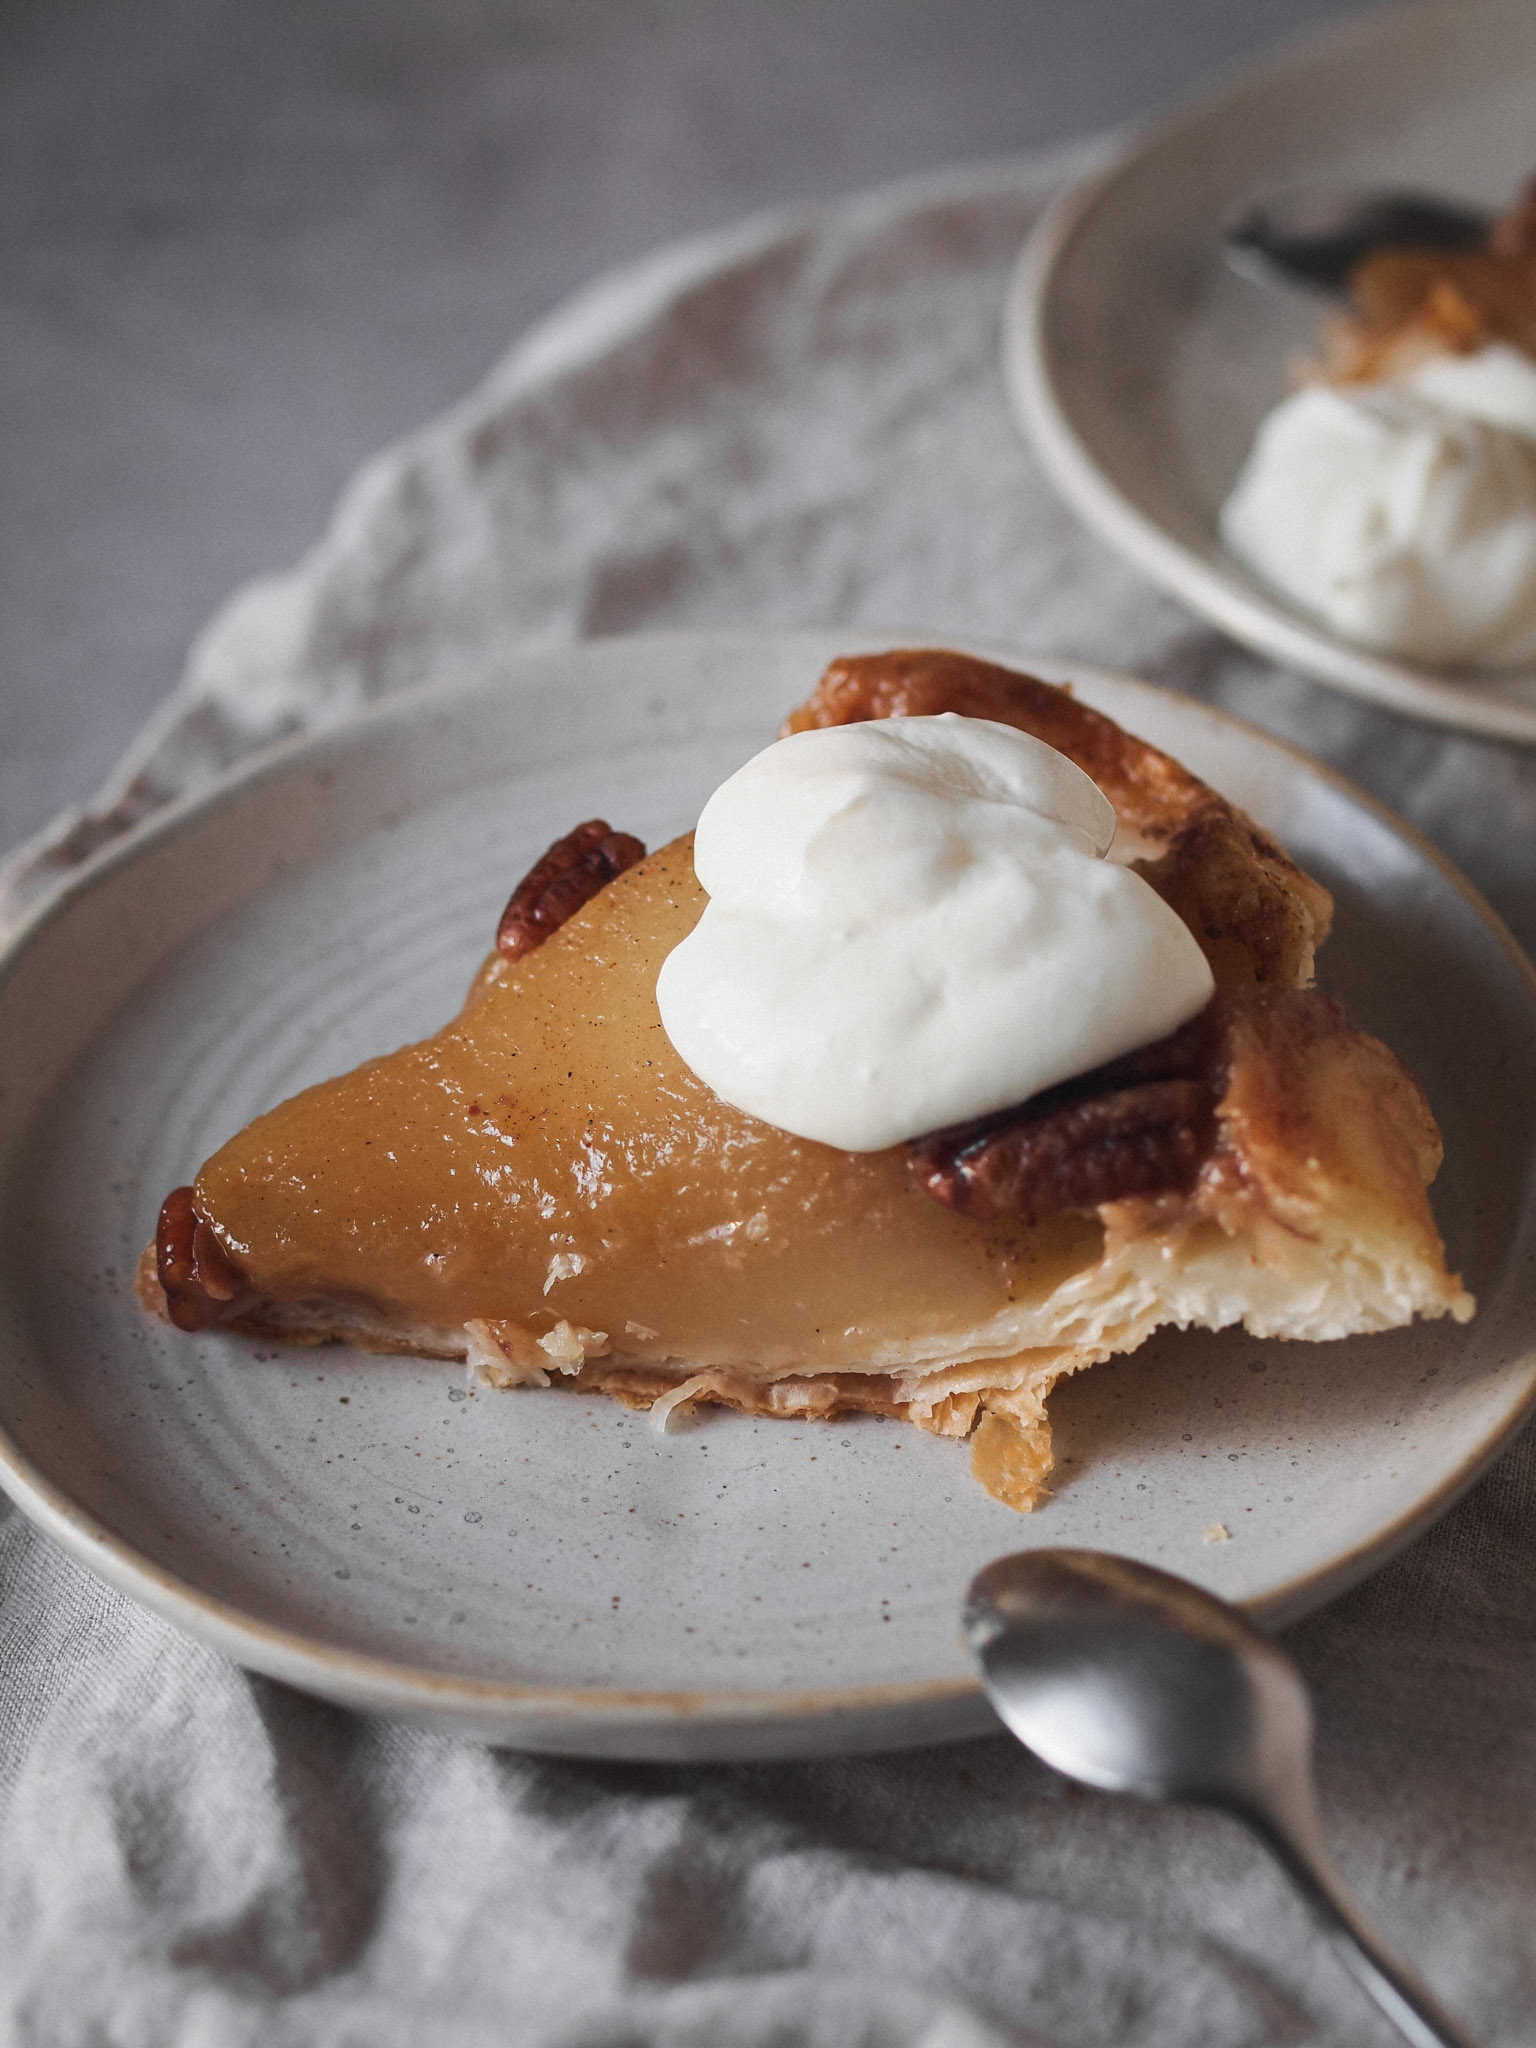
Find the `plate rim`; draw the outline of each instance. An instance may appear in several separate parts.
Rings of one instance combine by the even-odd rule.
[[[1049,478],[1071,509],[1136,568],[1235,641],[1306,677],[1397,714],[1477,735],[1536,745],[1536,708],[1478,694],[1483,680],[1473,671],[1430,669],[1356,647],[1260,590],[1241,588],[1170,533],[1103,472],[1058,394],[1045,330],[1050,294],[1078,236],[1098,208],[1153,155],[1268,85],[1308,71],[1340,54],[1355,54],[1389,31],[1396,40],[1419,24],[1443,23],[1449,14],[1442,0],[1422,0],[1418,6],[1378,7],[1361,17],[1338,23],[1253,64],[1136,135],[1110,159],[1058,194],[1032,229],[1015,264],[1005,300],[1001,347],[1003,377],[1016,418]],[[1507,0],[1475,0],[1458,14],[1508,12]]]
[[[902,1747],[985,1732],[992,1718],[977,1680],[969,1676],[797,1690],[574,1687],[458,1676],[336,1645],[320,1635],[267,1622],[146,1557],[40,1470],[0,1420],[0,1486],[25,1516],[96,1576],[244,1666],[361,1710],[496,1729],[496,1740],[563,1753],[645,1758],[768,1755]],[[596,637],[555,649],[525,649],[392,693],[318,732],[293,736],[259,752],[140,821],[50,889],[0,946],[0,984],[63,909],[108,876],[258,783],[348,749],[389,727],[429,717],[437,706],[502,680],[513,687],[547,667],[643,642],[684,647],[843,642],[953,646],[1018,666],[1177,702],[1249,742],[1277,753],[1375,818],[1438,872],[1487,932],[1523,986],[1536,1027],[1536,969],[1481,892],[1415,826],[1305,749],[1228,710],[1100,664],[1021,650],[997,639],[862,627],[716,628]],[[1526,1386],[1484,1438],[1428,1492],[1353,1548],[1243,1604],[1268,1627],[1279,1627],[1344,1592],[1438,1519],[1491,1465],[1536,1405],[1536,1344],[1514,1361],[1525,1368]],[[713,1747],[695,1738],[706,1730],[720,1737]]]

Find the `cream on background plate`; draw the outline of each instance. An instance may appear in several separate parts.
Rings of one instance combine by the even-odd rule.
[[[1472,731],[1536,743],[1536,674],[1483,675],[1426,667],[1352,645],[1290,606],[1223,549],[1215,523],[1264,415],[1292,388],[1291,365],[1313,349],[1322,300],[1264,289],[1229,272],[1220,252],[1220,222],[1236,207],[1282,190],[1324,186],[1416,186],[1501,209],[1536,168],[1536,9],[1526,0],[1432,0],[1430,5],[1385,7],[1302,43],[1143,135],[1113,162],[1062,197],[1030,238],[1014,280],[1006,317],[1004,358],[1015,408],[1046,471],[1076,513],[1146,574],[1234,638],[1293,670],[1403,713]]]
[[[977,1732],[989,1724],[956,1632],[963,1588],[987,1559],[1029,1545],[1089,1545],[1153,1560],[1279,1621],[1345,1587],[1439,1513],[1509,1436],[1536,1388],[1536,1230],[1528,1207],[1536,1144],[1536,983],[1491,914],[1408,828],[1295,752],[1226,716],[1121,677],[1071,670],[1085,698],[1201,772],[1265,823],[1340,896],[1322,978],[1420,1074],[1444,1129],[1449,1157],[1434,1196],[1451,1255],[1483,1302],[1477,1319],[1317,1347],[1173,1332],[1059,1391],[1056,1493],[1034,1516],[1014,1516],[971,1481],[964,1446],[873,1417],[804,1426],[706,1410],[665,1436],[610,1401],[558,1391],[468,1392],[461,1367],[172,1331],[138,1309],[130,1277],[162,1196],[248,1118],[299,1087],[436,1027],[456,1009],[511,886],[553,837],[596,813],[656,844],[692,824],[707,793],[767,740],[833,655],[922,639],[851,631],[655,636],[582,645],[393,700],[329,735],[283,748],[97,857],[0,956],[0,1479],[29,1515],[100,1575],[239,1661],[336,1700],[529,1747],[604,1756],[716,1758],[893,1746]],[[1061,679],[1062,663],[974,648]]]

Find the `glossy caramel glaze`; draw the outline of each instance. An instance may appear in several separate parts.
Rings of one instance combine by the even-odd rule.
[[[347,1299],[413,1324],[452,1329],[474,1319],[514,1319],[540,1332],[560,1321],[607,1336],[613,1352],[639,1360],[780,1369],[875,1368],[942,1358],[956,1331],[982,1329],[1019,1297],[1035,1301],[1097,1253],[1098,1221],[1064,1217],[1030,1229],[1014,1221],[978,1223],[940,1208],[912,1182],[905,1146],[859,1156],[794,1138],[725,1105],[681,1063],[662,1029],[653,993],[661,961],[696,922],[704,903],[686,837],[630,868],[526,959],[488,961],[461,1016],[435,1036],[302,1093],[251,1124],[204,1165],[194,1196],[251,1290],[276,1300]]]

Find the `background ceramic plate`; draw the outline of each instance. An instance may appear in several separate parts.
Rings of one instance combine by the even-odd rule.
[[[1148,133],[1107,168],[1073,190],[1042,221],[1019,264],[1006,319],[1005,361],[1016,407],[1043,465],[1072,507],[1111,544],[1182,601],[1258,652],[1321,681],[1423,719],[1536,742],[1536,676],[1472,680],[1356,649],[1289,608],[1222,550],[1214,523],[1262,416],[1289,387],[1289,364],[1312,348],[1321,301],[1267,291],[1229,273],[1219,254],[1219,223],[1233,206],[1290,186],[1408,183],[1502,207],[1536,167],[1536,14],[1528,0],[1437,0],[1431,6],[1389,7],[1304,43]]]
[[[1449,1502],[1515,1425],[1532,1394],[1533,1236],[1525,1181],[1536,1153],[1536,1004],[1529,972],[1478,902],[1403,827],[1281,745],[1204,708],[1123,679],[1081,673],[1084,697],[1176,753],[1254,812],[1340,893],[1324,979],[1422,1075],[1445,1130],[1449,1160],[1436,1194],[1452,1257],[1484,1300],[1478,1320],[1316,1348],[1172,1334],[1064,1389],[1054,1403],[1061,1463],[1056,1495],[1033,1517],[1015,1517],[972,1484],[965,1447],[873,1418],[805,1427],[710,1412],[665,1437],[617,1405],[554,1391],[468,1394],[460,1368],[171,1332],[136,1308],[130,1274],[162,1196],[243,1120],[300,1086],[434,1027],[454,1010],[512,883],[553,836],[597,812],[657,843],[691,823],[710,788],[767,740],[833,654],[912,638],[845,633],[679,636],[590,644],[390,703],[329,736],[293,747],[143,830],[44,910],[0,959],[0,1213],[11,1219],[0,1274],[0,1477],[28,1513],[101,1574],[241,1661],[352,1705],[432,1719],[526,1746],[608,1755],[717,1757],[895,1745],[987,1726],[956,1633],[962,1588],[986,1559],[1029,1544],[1095,1545],[1154,1560],[1277,1618],[1296,1614],[1352,1580]]]

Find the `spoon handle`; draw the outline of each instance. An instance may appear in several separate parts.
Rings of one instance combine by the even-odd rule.
[[[1272,1811],[1247,1811],[1243,1816],[1283,1867],[1323,1931],[1327,1934],[1356,1979],[1413,2048],[1478,2048],[1472,2037],[1443,2008],[1426,1985],[1382,1939],[1358,1909],[1310,1815],[1288,1815],[1283,1819]]]

